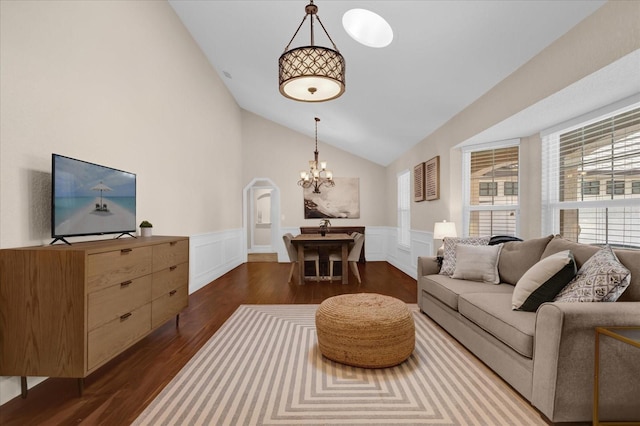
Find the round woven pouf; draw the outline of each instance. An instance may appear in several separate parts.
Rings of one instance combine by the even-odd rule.
[[[395,298],[378,294],[362,293],[341,295],[329,298],[322,302],[316,312],[316,327],[319,350],[325,357],[337,362],[357,367],[376,368],[390,367],[401,363],[411,355],[415,346],[415,324],[411,313],[405,303]]]

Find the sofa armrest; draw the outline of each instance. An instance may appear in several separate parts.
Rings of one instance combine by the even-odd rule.
[[[560,422],[578,418],[588,421],[592,417],[595,351],[595,326],[640,326],[640,302],[562,303],[544,303],[537,311],[535,328],[532,394],[531,402],[553,422]],[[640,392],[636,377],[640,377],[640,365],[627,365],[625,373],[602,379],[600,383],[601,387],[614,388],[627,395]],[[609,345],[606,349],[601,345],[601,354],[604,348],[607,352],[601,359],[609,358],[607,364],[614,359],[635,359],[638,349],[628,345]],[[624,402],[631,400],[627,398],[616,406],[615,415],[619,415],[623,418],[630,415],[636,416],[640,415],[638,408]],[[607,401],[603,398],[600,405],[602,414],[613,412],[606,410]]]
[[[439,273],[440,267],[436,256],[419,256],[417,262],[417,278],[428,275],[437,274]]]

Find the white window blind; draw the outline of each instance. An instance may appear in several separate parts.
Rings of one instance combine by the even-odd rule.
[[[398,222],[398,244],[405,246],[410,246],[410,210],[411,198],[410,175],[410,171],[407,170],[398,174],[397,181],[397,188],[398,200],[397,204],[398,208],[397,218]]]
[[[543,225],[548,232],[559,233],[572,240],[589,244],[607,244],[622,246],[640,247],[640,159],[640,108],[635,105],[628,109],[597,120],[543,136]]]
[[[472,236],[501,235],[517,235],[518,229],[519,203],[519,145],[506,146],[465,152],[464,178],[465,184],[465,235]]]

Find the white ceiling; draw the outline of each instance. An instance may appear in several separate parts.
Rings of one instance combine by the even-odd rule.
[[[313,138],[315,116],[322,118],[318,128],[319,140],[384,166],[388,165],[600,7],[605,1],[401,1],[352,1],[316,0],[318,15],[346,61],[346,93],[336,100],[320,103],[301,103],[284,98],[278,91],[278,59],[303,18],[306,0],[296,1],[234,1],[168,0],[242,108]],[[388,48],[376,49],[361,45],[348,36],[341,23],[342,16],[347,10],[358,7],[372,10],[385,18],[394,29],[394,40]],[[504,139],[529,134],[516,127],[521,122],[541,129],[553,117],[545,115],[545,108],[521,112],[513,121],[507,120],[469,142],[480,142],[485,138],[497,137]],[[309,45],[309,26],[307,21],[290,47]],[[609,92],[591,84],[584,84],[594,102],[602,104],[598,96]],[[315,45],[332,47],[317,24]],[[626,85],[615,94],[633,94],[633,86]],[[556,98],[554,105],[564,103]]]

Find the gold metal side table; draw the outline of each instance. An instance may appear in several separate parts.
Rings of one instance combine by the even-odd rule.
[[[605,335],[640,349],[640,326],[632,326],[630,327],[595,327],[595,354],[594,377],[593,417],[593,426],[638,425],[638,421],[628,422],[599,422],[599,371],[600,335]]]

